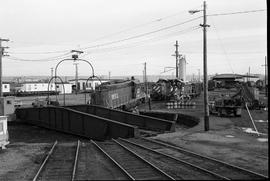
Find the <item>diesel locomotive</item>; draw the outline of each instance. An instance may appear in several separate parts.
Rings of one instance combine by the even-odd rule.
[[[127,80],[120,82],[109,82],[103,83],[100,85],[96,87],[95,92],[91,94],[91,104],[99,105],[110,108],[118,108],[124,110],[130,109],[130,108],[134,107],[140,103],[145,101],[146,97],[146,95],[144,89],[144,85],[141,83],[136,82],[134,79],[130,79],[132,80]]]

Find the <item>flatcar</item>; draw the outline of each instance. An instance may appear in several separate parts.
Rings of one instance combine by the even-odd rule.
[[[91,94],[91,104],[105,106],[103,107],[114,108],[119,108],[125,110],[135,106],[141,102],[144,102],[146,97],[143,84],[137,83],[133,80],[126,80],[126,81],[114,83],[113,82],[109,83],[105,83],[100,85],[96,87],[95,92]]]

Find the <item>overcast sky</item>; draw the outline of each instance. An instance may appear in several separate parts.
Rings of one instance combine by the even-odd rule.
[[[193,9],[202,9],[203,1],[199,0],[0,0],[0,14],[1,20],[0,37],[10,39],[9,43],[3,42],[2,45],[11,47],[7,50],[10,56],[3,58],[3,76],[50,75],[53,67],[64,58],[71,57],[68,53],[73,49],[85,51],[80,57],[89,61],[93,65],[96,75],[108,75],[109,70],[112,76],[117,75],[141,75],[143,71],[143,63],[147,62],[147,74],[164,75],[172,75],[175,71],[163,72],[165,67],[175,67],[174,47],[175,41],[179,42],[179,52],[187,57],[187,74],[198,74],[198,69],[203,72],[202,37],[202,30],[199,26],[203,21],[201,12],[192,15],[187,12]],[[237,14],[208,16],[206,21],[210,26],[207,31],[208,51],[208,74],[223,73],[233,73],[246,74],[250,66],[251,73],[264,74],[264,69],[263,65],[267,50],[267,31],[266,27],[267,21],[267,11]],[[207,0],[207,15],[257,10],[266,10],[266,0]],[[75,67],[72,61],[67,61],[59,66],[58,75],[74,75]],[[78,66],[80,76],[87,76],[92,74],[89,66],[81,61]]]

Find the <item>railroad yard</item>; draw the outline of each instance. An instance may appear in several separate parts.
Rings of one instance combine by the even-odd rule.
[[[1,150],[0,159],[0,180],[71,180],[69,179],[79,180],[114,179],[112,180],[135,179],[163,179],[167,180],[174,179],[196,179],[210,180],[229,179],[265,179],[268,175],[268,141],[258,141],[268,138],[268,122],[255,122],[259,131],[266,134],[258,136],[254,134],[244,132],[240,127],[251,127],[252,125],[244,110],[242,117],[224,117],[210,116],[210,131],[206,132],[203,130],[202,107],[177,109],[164,109],[165,102],[152,102],[152,111],[161,111],[183,113],[189,115],[198,116],[200,120],[199,124],[190,128],[184,125],[176,125],[175,132],[159,134],[155,133],[152,137],[123,139],[113,139],[105,141],[97,141],[83,138],[25,124],[19,123],[14,123],[9,125],[10,143],[5,150]],[[255,110],[250,114],[254,115],[254,119],[260,119],[264,120],[268,118],[268,112],[261,110]],[[149,108],[147,104],[143,104],[138,108],[143,111]],[[202,95],[194,100],[199,104],[202,100]],[[229,165],[231,164],[243,168],[243,170]],[[45,160],[48,162],[42,166]],[[221,162],[214,161],[219,159]],[[152,142],[156,140],[160,142]]]
[[[30,181],[123,180],[269,180],[268,105],[269,88],[268,84],[267,21],[267,3],[262,0],[240,0],[228,2],[224,0],[204,2],[201,5],[194,1],[128,1],[76,1],[72,0],[52,2],[42,0],[36,1],[17,1],[11,2],[3,1],[0,10],[0,16],[4,17],[0,34],[0,181]]]

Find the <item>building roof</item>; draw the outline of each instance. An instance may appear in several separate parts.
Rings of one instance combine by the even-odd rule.
[[[256,78],[258,78],[258,76],[252,75],[247,75],[233,74],[219,74],[212,77],[213,80],[217,80],[232,79],[241,79],[245,77]]]
[[[102,78],[98,79],[96,78],[92,78],[94,79],[89,79],[89,81],[94,80],[107,81],[120,80],[124,80],[122,79],[106,79]],[[87,81],[87,78],[79,78],[78,81],[81,81],[79,80],[83,81]],[[69,79],[71,80],[67,80],[70,81],[74,81],[77,79]]]
[[[47,84],[50,82],[46,82],[34,81],[26,81],[24,82],[19,83],[22,84]],[[61,84],[62,82],[52,82],[49,84],[53,84],[53,83],[57,84]],[[65,84],[69,84],[69,82],[63,82]]]
[[[213,76],[212,80],[213,78],[213,80],[222,79],[239,79],[243,78],[243,76],[239,74],[221,74]]]

